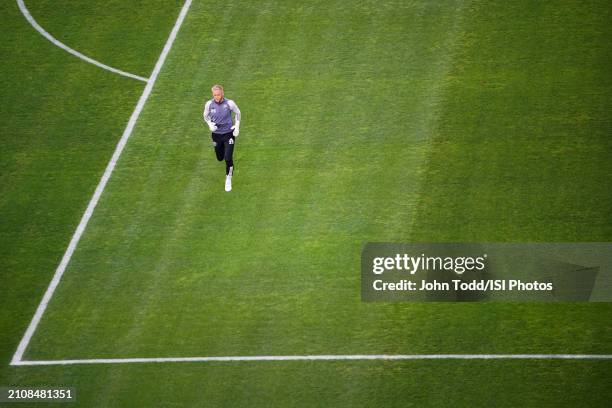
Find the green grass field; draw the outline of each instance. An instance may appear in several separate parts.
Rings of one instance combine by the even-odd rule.
[[[365,242],[612,242],[612,75],[612,8],[607,2],[363,1],[233,1],[223,4],[194,0],[135,128],[58,287],[23,357],[28,360],[164,357],[351,354],[421,354],[612,353],[612,307],[607,303],[363,303],[360,299],[360,251]],[[77,59],[46,40],[26,21],[14,0],[2,2],[2,150],[0,162],[0,386],[63,386],[77,389],[77,407],[218,406],[607,406],[611,400],[612,360],[266,361],[19,366],[8,365],[55,271],[145,86]],[[25,0],[37,23],[65,44],[104,63],[148,78],[184,3],[180,1],[115,0],[102,2]],[[213,83],[222,83],[242,110],[243,120],[235,154],[234,191],[223,192],[224,165],[216,161],[201,111]]]

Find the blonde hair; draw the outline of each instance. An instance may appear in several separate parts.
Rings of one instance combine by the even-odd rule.
[[[216,90],[221,90],[219,91],[224,92],[223,86],[218,84],[216,84],[212,86],[211,91],[214,92]]]

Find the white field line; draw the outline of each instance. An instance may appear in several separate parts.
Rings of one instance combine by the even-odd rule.
[[[73,55],[87,62],[114,73],[131,78],[145,82],[147,82],[147,78],[146,78],[130,73],[108,66],[73,49],[64,44],[55,38],[50,34],[36,22],[25,5],[23,0],[17,0],[18,5],[22,13],[30,24],[42,35],[55,45]]]
[[[248,361],[323,361],[360,360],[519,360],[612,360],[612,355],[606,354],[426,354],[404,355],[303,355],[281,356],[229,356],[207,357],[131,358],[55,360],[22,360],[23,355],[32,337],[88,223],[103,191],[132,131],[156,80],[191,4],[192,0],[186,0],[172,31],[149,79],[144,78],[109,67],[81,54],[59,42],[38,25],[29,13],[22,0],[17,0],[21,11],[35,29],[56,45],[74,55],[100,67],[116,73],[148,82],[109,163],[58,267],[51,281],[11,361],[12,366],[36,366],[90,364],[160,363],[171,362],[225,362]]]
[[[96,189],[60,263],[15,353],[12,358],[11,365],[20,363],[24,353],[62,277],[68,264],[102,194],[120,156],[134,128],[140,114],[149,96],[179,30],[193,0],[186,0],[149,79],[141,96],[131,116],[111,159],[106,168]]]
[[[127,358],[93,359],[21,361],[11,363],[11,365],[30,366],[94,364],[156,363],[177,362],[231,362],[244,361],[248,362],[257,361],[309,361],[372,360],[605,360],[612,359],[612,355],[592,354],[417,354],[413,355],[303,355],[281,356],[235,356],[201,357],[153,358]]]

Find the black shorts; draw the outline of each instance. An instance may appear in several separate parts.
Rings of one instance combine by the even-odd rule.
[[[233,165],[233,154],[235,139],[232,132],[227,133],[223,134],[212,133],[211,135],[217,159],[220,161],[224,160],[229,163]]]

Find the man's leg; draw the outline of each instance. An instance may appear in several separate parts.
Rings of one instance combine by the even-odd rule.
[[[216,140],[213,137],[213,144],[217,160],[220,161],[224,160],[225,154],[225,145],[222,141]]]
[[[225,146],[225,157],[224,157],[226,165],[226,174],[225,191],[230,192],[232,189],[233,163],[233,153],[235,140],[232,135],[228,140],[224,142]]]
[[[233,159],[233,155],[235,139],[232,135],[224,144],[224,157],[226,164],[226,176],[233,176],[233,165],[234,167]]]

